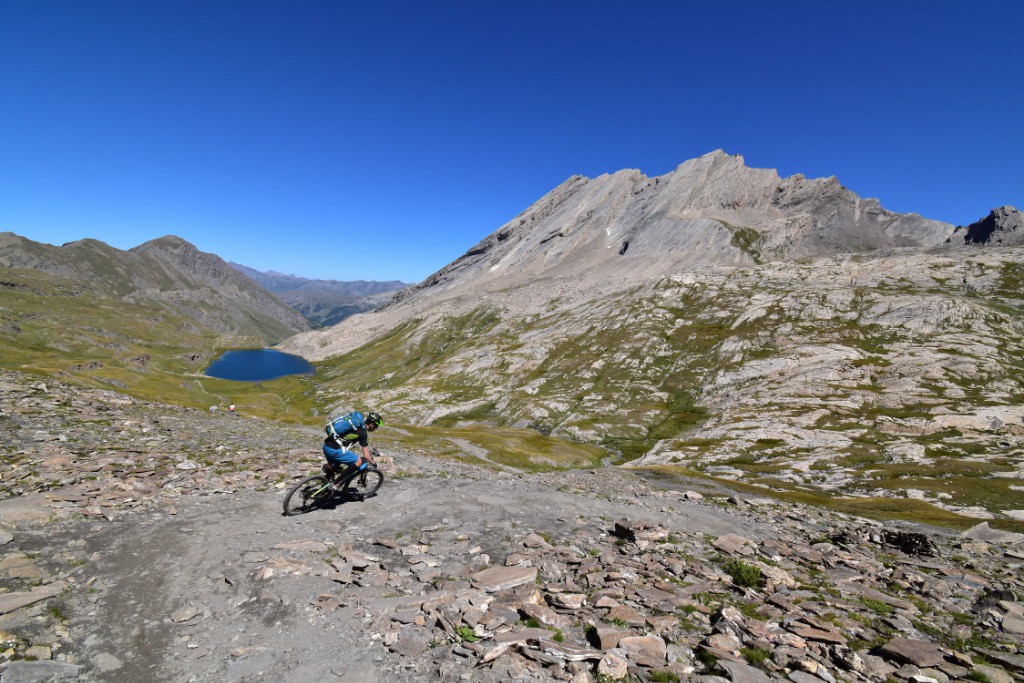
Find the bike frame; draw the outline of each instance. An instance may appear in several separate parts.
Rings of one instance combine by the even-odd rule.
[[[336,492],[340,492],[345,491],[350,483],[357,477],[364,474],[371,466],[367,463],[365,468],[355,468],[350,472],[344,471],[336,476],[331,482]]]

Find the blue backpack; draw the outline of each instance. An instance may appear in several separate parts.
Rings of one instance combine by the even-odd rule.
[[[325,433],[339,442],[341,435],[349,432],[356,431],[365,425],[365,419],[362,413],[357,411],[352,411],[348,413],[331,419],[325,426]]]

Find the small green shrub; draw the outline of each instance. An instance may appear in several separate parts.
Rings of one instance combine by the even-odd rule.
[[[760,569],[755,566],[746,563],[738,559],[731,559],[723,565],[723,570],[732,577],[733,584],[740,587],[759,587],[763,582],[764,578]]]
[[[760,605],[752,603],[741,602],[733,604],[740,612],[740,613],[749,619],[764,621],[765,617],[757,611],[757,610]]]
[[[677,673],[669,671],[652,671],[649,676],[650,680],[657,683],[679,683],[680,679]]]
[[[475,634],[472,628],[462,624],[461,626],[457,627],[456,631],[460,638],[465,642],[469,642],[471,643],[476,642],[480,639]]]
[[[760,667],[770,658],[771,652],[765,649],[757,647],[741,647],[740,652],[750,665]]]
[[[894,609],[892,606],[869,598],[864,598],[860,598],[860,602],[873,612],[881,616],[885,617],[889,616],[893,613]]]
[[[699,648],[695,654],[696,659],[704,666],[707,671],[713,671],[718,661],[717,657],[709,651]]]

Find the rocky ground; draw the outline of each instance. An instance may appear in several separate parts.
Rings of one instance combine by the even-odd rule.
[[[235,415],[144,403],[111,392],[90,391],[5,373],[0,376],[0,680],[159,681],[637,680],[642,681],[1012,681],[1024,678],[1024,537],[979,526],[961,534],[903,524],[883,524],[799,505],[745,497],[691,480],[651,480],[616,468],[543,474],[496,472],[395,452],[381,459],[388,477],[378,496],[295,517],[281,516],[281,500],[292,482],[318,467],[316,431]]]

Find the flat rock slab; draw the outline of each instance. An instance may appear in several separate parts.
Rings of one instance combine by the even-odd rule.
[[[600,623],[595,625],[594,634],[593,638],[598,642],[593,643],[602,650],[609,650],[617,647],[621,639],[628,636],[635,635],[631,631],[612,625],[602,624]]]
[[[1012,615],[1005,615],[1001,624],[1003,632],[1019,635],[1024,635],[1024,618]]]
[[[759,669],[744,663],[732,661],[718,661],[717,666],[727,672],[729,679],[735,683],[771,683],[772,679]]]
[[[821,683],[822,679],[809,673],[801,671],[793,671],[788,674],[789,680],[793,681],[793,683]]]
[[[1024,543],[1024,534],[1017,533],[992,529],[986,521],[968,529],[960,534],[960,538],[991,543],[996,543],[1017,544]]]
[[[502,633],[494,636],[493,641],[498,644],[524,644],[531,640],[537,640],[549,637],[552,633],[546,629],[540,628],[525,628],[521,630]]]
[[[807,627],[800,627],[796,628],[791,628],[791,632],[798,636],[807,640],[836,644],[841,645],[846,645],[847,641],[843,635],[837,632]]]
[[[12,593],[0,594],[0,614],[5,614],[11,612],[20,608],[55,596],[64,590],[66,586],[65,582],[59,581],[54,583],[27,591],[13,592]],[[8,680],[5,678],[4,683]]]
[[[50,507],[50,501],[44,494],[34,494],[32,495],[20,496],[0,501],[0,518],[6,522],[46,522],[54,512]]]
[[[535,619],[542,625],[561,629],[571,627],[572,621],[570,618],[560,614],[545,606],[537,604],[529,604],[522,607],[520,611],[528,617]]]
[[[1024,656],[1016,655],[1005,652],[979,648],[978,651],[985,655],[990,660],[1001,665],[1015,670],[1019,672],[1024,672]]]
[[[535,581],[537,576],[537,567],[514,566],[512,567],[495,567],[478,572],[471,577],[474,583],[481,589],[487,592],[495,592],[509,589]]]
[[[199,608],[193,605],[187,605],[173,612],[171,616],[171,620],[176,623],[186,622],[198,616],[201,612]]]
[[[912,664],[920,668],[927,668],[941,665],[945,661],[943,652],[937,644],[931,642],[901,637],[896,637],[881,647],[881,651],[891,658],[903,663]]]
[[[727,553],[732,554],[749,555],[753,554],[756,548],[756,544],[749,539],[739,535],[730,533],[720,537],[713,542],[714,547]]]
[[[649,667],[661,666],[665,662],[667,649],[665,641],[657,636],[631,636],[622,638],[619,642],[619,646],[625,650],[630,660],[638,665]]]
[[[406,637],[401,637],[388,649],[395,653],[405,657],[414,657],[429,649],[429,642],[421,639],[417,639]]]
[[[2,673],[2,679],[4,683],[37,683],[53,681],[77,680],[82,666],[58,661],[46,660],[48,661],[15,661],[8,664]]]
[[[569,661],[578,662],[588,660],[598,660],[603,657],[603,653],[587,648],[576,646],[570,644],[557,642],[548,638],[542,638],[537,640],[540,649],[547,654]]]

